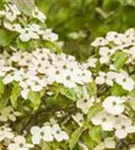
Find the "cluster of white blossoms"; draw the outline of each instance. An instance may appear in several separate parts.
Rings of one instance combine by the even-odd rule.
[[[42,142],[40,141],[51,142],[55,141],[61,142],[65,140],[68,140],[69,138],[68,134],[64,131],[62,130],[58,124],[53,124],[51,125],[47,124],[42,127],[41,128],[37,126],[33,126],[30,131],[32,144],[26,142],[26,139],[24,135],[17,135],[13,132],[11,128],[10,128],[6,125],[1,126],[0,129],[0,142],[5,142],[5,146],[6,146],[8,150],[28,150],[35,147],[34,146],[34,145],[38,145]]]
[[[55,140],[59,142],[66,140],[70,139],[69,138],[68,134],[64,131],[62,130],[61,129],[59,125],[58,124],[55,124],[51,125],[45,125],[42,127],[41,128],[37,126],[33,126],[30,131],[32,135],[32,143],[35,144],[40,144],[41,140],[43,140],[47,142],[51,142]]]
[[[97,113],[91,120],[93,124],[97,126],[100,125],[102,126],[102,130],[105,131],[115,131],[115,133],[116,137],[120,139],[124,139],[128,134],[129,133],[135,133],[135,123],[130,118],[125,115],[126,106],[126,102],[128,102],[129,98],[125,97],[122,97],[110,96],[103,101],[102,106],[104,109],[104,110]]]
[[[1,10],[0,13],[0,18],[4,18],[3,25],[3,27],[10,31],[19,33],[18,34],[18,38],[23,42],[27,42],[31,40],[36,40],[41,39],[47,41],[53,41],[51,42],[58,40],[58,35],[52,32],[52,30],[48,28],[46,28],[38,24],[33,22],[34,23],[26,23],[26,25],[22,19],[22,14],[18,7],[16,6],[14,2],[10,2],[6,4],[5,5],[5,10]],[[35,18],[43,23],[45,22],[46,18],[45,14],[40,11],[36,6],[31,13],[31,17],[34,18]],[[23,19],[26,20],[27,20],[26,16],[23,16]]]
[[[119,73],[119,72],[110,71],[108,72],[104,72],[100,71],[98,76],[96,77],[95,82],[99,85],[105,84],[109,86],[113,86],[115,82],[116,83],[120,85],[121,87],[122,85],[122,88],[128,91],[132,91],[134,89],[135,85],[135,81],[129,76],[127,72],[123,71]]]
[[[128,150],[134,150],[135,120],[134,121],[135,114],[135,73],[134,69],[135,61],[135,33],[134,29],[129,29],[123,34],[112,31],[107,33],[106,37],[99,37],[91,44],[93,47],[91,55],[86,63],[81,63],[76,60],[74,56],[61,53],[45,44],[48,43],[55,47],[58,39],[58,35],[52,32],[52,30],[46,27],[45,23],[46,17],[35,5],[31,11],[31,15],[27,14],[30,10],[21,10],[17,4],[26,1],[8,1],[4,6],[3,10],[0,10],[0,20],[1,32],[5,37],[9,33],[16,35],[11,41],[7,39],[1,44],[0,65],[0,146],[6,147],[6,149],[11,150],[48,149],[52,150],[73,149],[91,150],[120,149],[118,144],[129,143]],[[84,33],[81,31],[69,34],[69,38],[76,39],[85,37]],[[27,52],[27,45],[32,46]],[[34,41],[34,45],[28,45]]]
[[[30,90],[35,91],[40,91],[49,85],[51,85],[55,82],[61,84],[62,84],[66,87],[71,88],[73,88],[78,84],[82,85],[91,81],[92,81],[92,79],[91,72],[86,69],[82,69],[84,68],[77,62],[73,56],[70,56],[63,53],[59,54],[57,54],[51,53],[49,49],[43,48],[42,49],[38,49],[35,51],[31,53],[25,52],[18,52],[14,53],[11,57],[9,61],[12,63],[16,63],[16,67],[8,66],[7,65],[7,60],[2,58],[3,64],[4,65],[0,67],[0,76],[3,80],[4,84],[8,84],[14,81],[19,82],[19,84],[22,89],[22,96],[27,99],[27,95]],[[5,65],[4,63],[5,60]]]
[[[108,32],[105,38],[101,37],[97,38],[91,45],[94,47],[98,47],[99,49],[99,60],[101,64],[106,64],[108,65],[113,64],[113,57],[116,53],[121,52],[122,52],[127,55],[127,59],[125,63],[128,64],[134,64],[135,56],[135,33],[134,29],[128,29],[124,34],[115,32],[115,31]]]

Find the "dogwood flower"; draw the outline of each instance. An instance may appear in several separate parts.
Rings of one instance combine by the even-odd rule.
[[[77,104],[77,107],[81,109],[83,113],[85,113],[86,114],[91,106],[93,106],[94,101],[95,103],[95,99],[96,98],[92,97],[88,99],[84,99],[78,100],[76,106]]]
[[[19,136],[19,135],[15,137],[13,141],[14,142],[10,144],[9,143],[8,150],[28,150],[34,147],[34,145],[32,144],[26,143],[26,139],[22,136]]]
[[[19,32],[17,33],[22,33],[23,31],[23,29],[20,24],[16,23],[12,24],[9,22],[4,22],[4,27],[9,30],[12,31]]]
[[[0,121],[5,122],[9,120],[14,121],[16,121],[16,117],[21,115],[21,113],[17,111],[13,111],[15,110],[10,106],[9,106],[5,108],[0,111]]]
[[[100,125],[101,125],[103,131],[112,131],[115,124],[116,118],[113,116],[109,114],[105,111],[104,110],[102,111],[97,113],[91,120],[93,124],[97,126]]]
[[[112,31],[111,31],[107,33],[106,40],[108,40],[110,42],[114,42],[114,44],[118,45],[122,45],[124,41],[125,37],[123,34],[120,34],[116,32]]]
[[[83,113],[77,113],[74,115],[72,115],[72,117],[76,123],[80,126],[82,126],[84,121],[84,118]]]
[[[38,19],[42,22],[45,22],[46,18],[45,14],[40,11],[39,11],[37,7],[35,7],[32,13],[32,15],[33,17]]]
[[[123,88],[124,89],[128,91],[132,91],[135,85],[135,83],[133,79],[128,76],[128,74],[124,73],[120,73],[118,74],[117,74],[116,78],[116,82],[122,86]]]
[[[38,34],[32,31],[32,29],[28,28],[24,28],[19,36],[19,38],[22,42],[26,42],[32,39],[39,39],[40,38]]]
[[[108,44],[108,41],[105,39],[101,37],[97,37],[99,38],[95,38],[97,39],[90,44],[95,47],[101,46],[104,46]]]
[[[115,50],[114,49],[110,49],[107,47],[101,47],[99,50],[100,59],[99,60],[101,64],[108,63],[109,63],[111,56],[114,54]]]
[[[7,19],[11,22],[13,22],[17,17],[17,16],[21,14],[21,13],[15,4],[9,4],[5,6],[5,13],[6,11],[5,15]]]
[[[124,139],[128,134],[129,133],[134,133],[135,131],[135,126],[133,124],[132,120],[129,118],[123,115],[119,115],[117,119],[114,127],[116,131],[115,132],[116,137],[119,139]]]
[[[99,75],[98,77],[97,75],[95,82],[100,85],[105,83],[106,84],[110,86],[113,86],[115,79],[116,73],[111,71],[107,72],[108,73],[102,72],[100,70]]]
[[[14,133],[13,135],[12,129],[6,126],[1,126],[0,129],[0,142],[6,139],[12,140],[14,137]]]
[[[63,141],[64,140],[68,140],[69,138],[68,134],[64,131],[62,130],[61,129],[59,125],[58,124],[54,124],[52,127],[53,135],[55,139],[59,142]]]
[[[43,140],[49,142],[53,141],[54,140],[53,131],[51,127],[47,125],[42,127],[41,128],[37,126],[33,126],[30,131],[32,135],[32,143],[35,144],[40,144],[41,140]]]
[[[110,96],[106,98],[102,104],[103,108],[110,114],[114,115],[118,115],[122,113],[123,113],[123,112],[125,108],[124,103],[126,100],[124,98],[120,97],[112,96]]]
[[[106,138],[104,142],[102,142],[94,148],[94,150],[98,150],[111,149],[115,149],[116,147],[116,142],[112,139],[114,138]]]
[[[51,29],[46,29],[43,34],[43,39],[46,40],[54,42],[54,41],[58,40],[58,35],[54,33],[53,33]]]

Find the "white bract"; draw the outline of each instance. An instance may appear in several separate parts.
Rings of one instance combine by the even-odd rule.
[[[61,129],[59,125],[58,124],[54,124],[52,127],[53,135],[55,139],[59,142],[66,140],[70,139],[69,138],[68,134],[64,131],[62,130]]]
[[[116,82],[122,86],[123,88],[124,89],[128,91],[132,91],[135,85],[135,83],[133,79],[128,76],[128,74],[124,73],[120,73],[118,74],[117,74],[116,78]]]
[[[115,117],[109,114],[105,111],[100,111],[102,112],[99,112],[91,119],[92,123],[96,126],[101,125],[103,131],[112,131],[114,127],[116,119]]]
[[[39,11],[37,7],[36,6],[32,13],[32,15],[33,17],[38,19],[42,22],[45,22],[46,18],[45,14],[40,11]]]
[[[125,100],[126,102],[125,98],[113,96],[110,96],[106,98],[102,104],[103,108],[110,114],[114,115],[118,115],[124,112],[125,107],[124,104]]]
[[[58,124],[54,124],[51,126],[47,124],[45,126],[41,127],[41,128],[37,126],[33,126],[30,131],[32,135],[32,140],[33,144],[40,144],[41,140],[43,140],[49,142],[54,141],[54,139],[60,142],[64,140],[68,140],[69,137],[68,136],[66,132],[62,131],[59,125]]]
[[[116,73],[114,72],[110,72],[112,71],[105,73],[106,72],[101,72],[100,70],[99,74],[100,75],[96,77],[95,82],[100,85],[105,84],[110,85],[108,86],[112,86],[114,84]]]
[[[90,44],[95,47],[101,46],[104,46],[108,44],[108,41],[105,39],[101,37],[98,38]]]
[[[117,119],[114,127],[116,131],[115,132],[116,137],[119,139],[124,139],[128,134],[129,133],[134,133],[135,131],[135,125],[133,125],[133,123],[131,119],[123,115],[122,115],[117,118]]]
[[[76,106],[77,104],[77,107],[81,109],[83,113],[85,113],[86,114],[91,106],[93,106],[93,105],[95,101],[94,97],[92,97],[88,99],[84,99],[78,100]]]
[[[12,129],[6,126],[1,126],[0,129],[0,142],[7,139],[12,140],[14,137],[14,133],[13,135]]]
[[[107,47],[101,47],[99,50],[100,59],[99,60],[101,64],[108,63],[109,63],[110,60],[112,55],[114,54],[115,50],[114,49],[110,49]]]
[[[104,142],[101,143],[94,148],[94,150],[98,150],[111,149],[115,149],[116,147],[116,142],[112,139],[114,138],[106,138]]]
[[[78,113],[74,115],[72,115],[72,117],[76,123],[80,126],[82,126],[84,121],[84,118],[83,113]]]
[[[13,111],[15,110],[11,107],[13,106],[9,106],[5,108],[0,111],[0,121],[5,122],[9,121],[7,120],[16,121],[16,117],[21,115],[21,113],[17,111]]]
[[[41,128],[37,126],[33,126],[30,131],[32,135],[32,143],[35,144],[40,144],[41,140],[43,140],[49,142],[54,140],[52,129],[50,126],[44,126]]]
[[[9,144],[8,149],[9,150],[28,150],[34,147],[34,145],[32,144],[26,143],[26,138],[25,140],[24,136],[19,136],[19,135],[15,137],[13,141],[13,143]]]

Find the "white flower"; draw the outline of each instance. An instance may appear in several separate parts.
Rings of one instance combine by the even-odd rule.
[[[87,64],[90,68],[91,67],[95,68],[96,66],[97,58],[90,58],[87,60]]]
[[[112,71],[105,73],[106,72],[101,72],[100,70],[99,74],[98,78],[97,76],[95,82],[100,85],[105,83],[110,86],[112,86],[115,80],[116,73],[114,72],[110,72]]]
[[[34,147],[34,145],[26,143],[26,139],[22,136],[19,136],[19,135],[15,137],[13,142],[15,142],[10,144],[9,143],[8,150],[28,150]]]
[[[31,31],[35,32],[40,35],[42,35],[44,32],[41,27],[37,24],[30,24],[32,25],[28,25],[31,30]]]
[[[13,22],[17,17],[17,16],[21,14],[21,12],[20,12],[15,4],[11,5],[12,4],[9,4],[4,7],[6,7],[6,11],[5,15],[7,19],[11,22]]]
[[[21,113],[20,112],[14,111],[14,109],[10,106],[9,106],[5,108],[0,111],[0,121],[5,122],[9,120],[14,121],[16,121],[16,117],[21,115]]]
[[[106,98],[102,104],[102,105],[107,112],[113,115],[118,115],[124,112],[125,108],[124,104],[125,100],[124,98],[114,96],[110,96]]]
[[[40,38],[38,34],[37,33],[32,31],[32,29],[28,28],[24,28],[19,36],[19,37],[22,42],[26,42],[32,39],[39,39]]]
[[[14,135],[11,128],[5,126],[1,126],[0,129],[0,142],[6,139],[12,140],[14,137]]]
[[[101,64],[108,63],[109,63],[111,56],[114,54],[115,50],[114,49],[110,49],[107,47],[101,47],[99,50],[100,59],[99,60]]]
[[[101,37],[97,37],[99,38],[95,38],[97,39],[90,44],[95,47],[101,46],[104,46],[108,44],[108,41],[105,39]]]
[[[58,124],[54,124],[52,127],[53,134],[55,139],[59,142],[63,141],[64,140],[68,140],[69,138],[68,134],[66,132],[62,131],[59,125]]]
[[[23,29],[20,24],[17,23],[13,24],[9,23],[11,22],[4,22],[4,27],[8,29],[8,30],[15,31],[19,33],[23,32]]]
[[[94,148],[94,150],[98,150],[111,149],[115,149],[116,147],[116,142],[112,139],[114,138],[106,138],[104,142],[102,142]]]
[[[129,133],[134,133],[135,131],[135,126],[133,124],[131,119],[123,115],[121,115],[117,118],[114,128],[116,129],[115,134],[118,139],[124,139],[128,134]]]
[[[45,14],[40,11],[39,11],[37,7],[36,6],[32,13],[32,15],[33,17],[38,19],[42,22],[45,22],[46,18]]]
[[[116,82],[122,86],[123,88],[124,89],[128,91],[132,91],[135,85],[135,83],[133,79],[128,76],[128,74],[124,73],[120,73],[118,74],[117,74],[116,78]]]
[[[46,40],[54,42],[54,41],[58,40],[58,35],[54,33],[53,33],[51,29],[46,29],[43,34],[43,39]]]
[[[135,30],[132,28],[131,28],[127,30],[124,34],[126,38],[126,41],[124,42],[128,43],[132,43],[134,41],[135,35]]]
[[[102,130],[105,131],[112,131],[115,123],[116,119],[115,117],[109,114],[105,111],[100,111],[102,112],[98,112],[91,120],[93,124],[97,126],[100,125],[102,126]]]
[[[80,126],[82,126],[84,121],[84,118],[83,113],[78,113],[74,115],[72,115],[72,117],[76,123]]]
[[[32,135],[32,143],[35,144],[40,144],[40,141],[43,140],[49,142],[53,141],[54,140],[53,131],[51,127],[47,125],[45,126],[44,126],[41,128],[37,126],[33,126],[30,131]]]
[[[92,97],[88,99],[82,99],[76,102],[78,103],[76,104],[78,108],[79,108],[83,111],[82,112],[86,114],[91,106],[93,106],[94,101],[95,103],[95,99],[96,98]]]
[[[66,132],[62,131],[59,126],[58,124],[54,124],[51,126],[48,124],[44,124],[46,125],[41,128],[37,126],[32,127],[30,131],[32,135],[32,140],[33,144],[40,144],[40,141],[43,140],[49,142],[53,141],[55,139],[60,142],[60,141],[67,140],[68,138],[68,134],[67,136]]]
[[[25,99],[29,98],[28,97],[28,95],[30,91],[30,89],[26,89],[28,88],[24,89],[21,91],[21,96]]]
[[[114,42],[114,44],[118,45],[122,45],[125,40],[125,36],[122,34],[116,33],[118,32],[111,31],[107,33],[106,40],[108,40],[110,42]]]

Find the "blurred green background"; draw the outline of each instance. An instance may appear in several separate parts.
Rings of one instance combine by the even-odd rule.
[[[122,32],[129,28],[134,27],[135,27],[135,0],[35,0],[40,9],[47,15],[47,23],[48,27],[52,28],[54,32],[58,33],[59,35],[60,40],[64,41],[65,45],[64,43],[63,49],[66,53],[74,55],[78,58],[77,59],[81,61],[86,59],[90,56],[91,48],[90,44],[93,39],[99,36],[101,36],[105,35],[108,31],[115,30],[121,32]],[[76,33],[80,35],[79,37],[70,38],[72,32],[73,33],[76,32],[75,35],[76,37]]]

